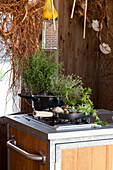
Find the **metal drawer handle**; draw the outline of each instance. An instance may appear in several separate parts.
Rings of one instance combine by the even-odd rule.
[[[7,147],[15,151],[23,156],[28,159],[36,161],[41,161],[41,164],[44,165],[46,161],[46,157],[43,153],[42,151],[38,152],[38,155],[34,154],[31,154],[27,152],[16,146],[16,141],[14,140],[14,136],[12,136],[12,139],[8,141],[7,142]]]

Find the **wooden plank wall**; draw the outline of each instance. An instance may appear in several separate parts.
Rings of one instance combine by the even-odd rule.
[[[113,53],[109,54],[111,55],[106,55],[102,54],[99,50],[99,42],[95,31],[87,26],[86,33],[86,37],[85,41],[82,37],[83,37],[83,18],[79,18],[75,13],[73,19],[70,19],[73,2],[73,0],[54,0],[55,6],[58,11],[59,18],[58,19],[59,28],[58,30],[59,48],[61,51],[60,55],[59,60],[64,62],[65,74],[69,74],[74,73],[82,77],[84,84],[84,86],[92,88],[92,99],[96,108],[100,108],[104,109],[113,110]],[[109,24],[111,28],[113,28],[113,9],[112,11],[113,2],[112,0],[108,0],[108,4]],[[103,31],[103,36],[102,38],[105,43],[109,43],[112,48],[113,45],[113,37],[111,38],[109,37],[107,29]],[[27,104],[22,98],[22,112],[31,112],[31,105]]]
[[[58,2],[59,14],[59,48],[61,49],[60,60],[64,61],[65,73],[65,74],[69,74],[74,73],[82,77],[85,86],[87,87],[91,87],[92,89],[92,98],[94,102],[96,108],[104,108],[113,110],[113,59],[112,54],[110,55],[105,55],[101,53],[100,52],[98,46],[98,39],[97,39],[95,31],[93,31],[93,29],[87,27],[86,33],[86,37],[85,41],[82,37],[83,35],[83,18],[79,18],[75,13],[73,19],[70,18],[73,1],[74,0],[59,0]],[[113,23],[110,22],[113,21],[112,15],[113,17],[113,12],[112,7],[108,9],[109,17],[109,21],[113,29]],[[108,36],[105,30],[105,34],[107,37],[107,41],[110,41],[111,48],[113,45],[113,39],[111,42],[111,40]],[[113,1],[109,0],[108,0],[109,4],[109,7],[113,5]]]
[[[101,52],[100,54],[99,63],[99,67],[98,84],[98,90],[97,88],[98,94],[98,106],[101,108],[106,108],[112,110],[113,110],[113,11],[112,6],[113,8],[113,2],[112,0],[108,0],[108,16],[109,16],[108,20],[108,24],[110,28],[110,33],[108,30],[104,30],[103,33],[102,40],[107,43],[109,44],[112,49],[112,53],[109,55],[103,55]]]

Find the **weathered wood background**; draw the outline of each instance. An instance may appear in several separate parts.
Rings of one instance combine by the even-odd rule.
[[[74,0],[60,0],[58,1],[59,17],[59,46],[61,50],[60,61],[64,61],[65,73],[68,74],[74,73],[82,77],[85,86],[93,88],[92,89],[92,98],[94,102],[95,107],[97,108],[101,108],[113,110],[113,52],[109,55],[105,55],[100,52],[99,49],[99,44],[98,39],[96,36],[96,32],[92,29],[87,27],[86,32],[86,39],[82,39],[83,33],[83,19],[79,18],[75,13],[73,19],[70,18],[73,1]],[[108,0],[108,4],[109,24],[112,29],[113,27],[113,9],[112,11],[113,2],[112,0]],[[108,31],[107,33],[105,29],[102,39],[105,40],[105,43],[109,43],[112,49],[113,43],[113,39],[111,39],[108,35]]]
[[[73,2],[73,0],[54,0],[56,8],[58,12],[59,17],[58,18],[58,39],[59,45],[58,43],[59,48],[61,51],[59,58],[59,60],[64,62],[65,74],[69,74],[74,73],[77,75],[81,76],[83,80],[84,86],[89,87],[92,89],[92,99],[94,103],[95,108],[99,108],[113,110],[113,51],[111,54],[107,55],[102,54],[99,49],[99,41],[96,33],[93,29],[88,27],[88,24],[87,26],[86,33],[86,37],[87,38],[83,39],[83,18],[78,17],[75,13],[73,19],[71,19],[71,13]],[[112,29],[113,27],[113,9],[112,11],[113,2],[112,0],[108,0],[108,6],[109,24]],[[112,49],[113,43],[113,36],[111,39],[109,35],[108,36],[108,31],[103,29],[102,33],[103,37],[102,35],[103,42],[108,43]],[[22,98],[22,112],[27,112],[33,110],[29,108],[32,106],[28,104]],[[95,13],[94,19],[96,19],[96,15]],[[113,34],[113,28],[111,31],[112,31]]]
[[[98,96],[98,107],[105,108],[109,108],[107,109],[113,110],[113,37],[110,38],[108,35],[108,33],[105,29],[103,36],[103,40],[110,44],[110,45],[112,49],[112,53],[109,55],[104,55],[101,53],[100,52],[99,65],[99,71],[97,79],[98,81],[98,90],[97,88]],[[109,20],[109,24],[111,28],[112,33],[113,35],[113,11],[112,9],[113,5],[113,1],[112,0],[108,0],[108,10]]]

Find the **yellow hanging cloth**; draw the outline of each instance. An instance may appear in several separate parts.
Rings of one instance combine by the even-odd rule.
[[[42,15],[44,18],[53,19],[52,7],[52,3],[51,0],[46,0],[45,3],[45,4],[42,11]],[[54,18],[57,18],[58,16],[57,12],[54,6]]]

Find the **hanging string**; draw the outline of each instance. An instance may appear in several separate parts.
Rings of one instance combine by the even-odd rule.
[[[84,13],[84,26],[83,35],[83,39],[85,39],[86,29],[86,21],[87,9],[87,0],[86,0],[85,4]]]
[[[53,0],[52,1],[52,10],[53,18],[54,30],[56,30],[55,23],[55,22],[54,9]]]
[[[71,16],[72,19],[73,17],[75,6],[76,0],[74,0],[73,3],[72,11]]]

